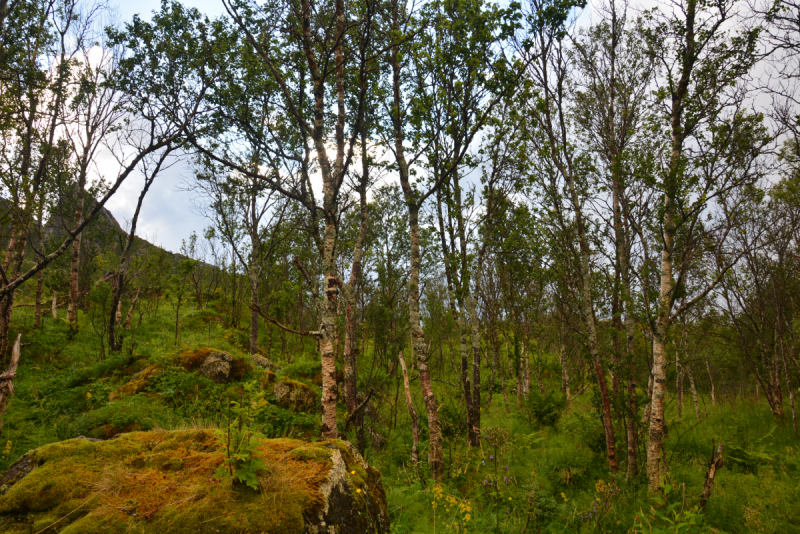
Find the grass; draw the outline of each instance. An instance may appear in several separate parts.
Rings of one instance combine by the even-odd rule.
[[[660,503],[648,496],[644,473],[629,481],[609,475],[599,420],[590,388],[551,426],[535,426],[511,397],[507,407],[499,390],[486,406],[487,391],[483,391],[481,447],[467,448],[460,395],[453,372],[434,370],[445,439],[445,478],[439,486],[431,485],[424,460],[419,467],[410,464],[410,421],[396,374],[390,376],[369,347],[360,360],[361,380],[367,377],[376,391],[371,400],[382,421],[374,422],[381,446],[371,442],[365,457],[382,473],[394,533],[474,532],[489,533],[550,532],[605,533],[651,532],[800,533],[800,443],[788,421],[776,422],[763,401],[724,398],[714,408],[706,396],[701,401],[704,418],[698,422],[689,401],[679,421],[672,401],[668,406],[667,479],[671,490]],[[0,469],[4,469],[29,449],[82,435],[105,438],[120,432],[154,429],[180,429],[188,426],[223,427],[227,402],[238,394],[238,384],[216,384],[175,364],[179,353],[211,347],[231,353],[235,358],[246,359],[247,330],[224,327],[213,310],[187,310],[182,316],[180,343],[175,344],[173,311],[165,304],[144,314],[141,325],[127,337],[123,351],[100,359],[99,338],[82,312],[78,331],[71,331],[63,320],[47,319],[41,329],[33,330],[31,308],[16,309],[14,319],[26,342],[12,399],[2,428]],[[315,438],[320,415],[284,410],[271,402],[255,426],[269,437]],[[713,443],[725,444],[725,466],[718,474],[713,496],[698,528],[679,530],[668,527],[668,519],[689,518],[701,490]],[[292,360],[277,375],[317,388],[319,364],[311,342],[292,351]],[[158,370],[137,393],[115,396],[137,373],[151,366]],[[422,429],[422,459],[426,458],[427,425],[417,381],[412,386]],[[248,370],[242,380],[257,381],[263,370]],[[617,424],[618,451],[624,451],[624,430]],[[554,377],[545,384],[550,391],[559,389]],[[640,443],[645,443],[646,429],[640,428]],[[264,380],[268,401],[271,386]],[[342,402],[340,421],[347,416]]]

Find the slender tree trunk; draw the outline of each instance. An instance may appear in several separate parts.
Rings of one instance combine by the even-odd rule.
[[[781,349],[783,368],[786,379],[786,383],[789,394],[792,415],[793,429],[795,434],[798,434],[797,416],[795,394],[786,358],[785,350],[785,346],[782,339],[781,342]]]
[[[411,455],[412,461],[415,467],[419,464],[419,459],[418,449],[419,443],[419,426],[417,413],[413,405],[410,387],[410,384],[407,367],[401,351],[398,356],[400,365],[402,370],[405,396],[407,405],[411,419],[412,427],[412,450]]]
[[[638,437],[637,426],[638,412],[636,392],[634,358],[635,354],[635,330],[632,312],[626,311],[625,323],[627,344],[626,356],[627,358],[627,387],[628,413],[626,428],[627,446],[627,460],[626,479],[629,480],[635,478],[638,472],[638,459],[637,455],[638,447]],[[632,309],[632,303],[630,305]]]
[[[559,352],[562,372],[561,375],[561,390],[566,396],[567,402],[569,406],[570,392],[570,381],[566,346],[563,340],[559,343]]]
[[[343,291],[343,297],[345,305],[346,324],[344,346],[344,385],[345,401],[350,415],[354,414],[358,406],[357,365],[358,350],[356,336],[355,301],[354,288],[349,285]],[[361,417],[357,414],[353,422],[359,435],[358,447],[361,452],[366,444],[361,442],[363,434]]]
[[[696,417],[698,421],[701,419],[701,414],[699,404],[699,400],[693,373],[690,366],[686,364],[685,368],[689,382],[696,414]]]
[[[140,293],[140,289],[138,289],[133,299],[132,299],[130,307],[126,317],[124,328],[127,330],[131,330],[131,325],[134,312]]]
[[[649,438],[647,454],[647,467],[650,492],[656,492],[661,485],[663,442],[666,431],[666,423],[664,410],[666,391],[666,351],[667,317],[661,317],[654,337],[653,360],[653,384],[649,418]],[[668,297],[662,289],[662,298],[670,298]],[[662,288],[666,285],[662,279]]]
[[[590,267],[590,257],[591,253],[580,200],[571,168],[562,171],[568,189],[578,235],[581,286],[580,291],[582,313],[588,339],[588,347],[599,389],[601,398],[601,415],[605,438],[609,470],[615,474],[618,470],[618,463],[611,410],[611,403],[605,373],[602,365],[600,351],[600,343],[595,320],[594,305],[592,298],[592,275]],[[554,161],[560,161],[560,157],[554,154]],[[555,144],[550,148],[555,152]]]
[[[411,237],[411,265],[409,281],[409,308],[412,343],[418,364],[418,369],[420,384],[425,402],[429,424],[429,462],[434,479],[439,480],[442,474],[443,462],[442,441],[438,413],[438,405],[433,391],[428,364],[428,355],[424,332],[421,326],[421,321],[419,303],[420,298],[419,285],[421,262],[421,254],[419,237],[418,208],[409,206],[409,222]]]
[[[504,400],[505,409],[507,413],[510,413],[509,403],[506,380],[505,367],[501,360],[499,369],[502,388]],[[509,345],[507,337],[506,339],[506,360],[510,363],[510,358],[508,357],[509,351]]]
[[[9,367],[0,375],[0,430],[2,430],[4,419],[4,415],[11,397],[14,392],[12,381],[16,377],[16,373],[19,361],[21,357],[21,334],[17,334],[17,337],[13,346],[11,359]]]
[[[19,273],[22,263],[24,255],[24,250],[27,243],[26,237],[26,233],[16,227],[12,229],[12,235],[7,248],[6,258],[3,266],[9,280],[11,280]],[[9,348],[9,336],[13,310],[13,305],[16,291],[14,291],[0,298],[0,357],[5,357]],[[21,222],[16,226],[22,226]]]
[[[42,298],[44,274],[44,270],[40,270],[37,274],[37,280],[35,296],[34,328],[39,328],[41,324],[42,308]],[[43,204],[41,201],[39,204],[37,222],[37,232],[40,250],[43,250],[44,246],[43,227]]]
[[[653,335],[653,388],[651,402],[649,428],[649,438],[647,454],[647,468],[650,492],[656,492],[660,488],[662,473],[663,442],[666,432],[666,422],[664,409],[666,393],[667,337],[672,306],[673,276],[673,266],[672,253],[674,249],[675,229],[672,198],[665,194],[664,233],[664,249],[662,253],[659,309],[655,331]],[[679,153],[674,156],[677,165]]]
[[[716,450],[712,450],[712,455],[708,467],[705,479],[703,490],[700,497],[700,509],[705,510],[708,501],[711,497],[715,480],[715,476],[717,471],[723,467],[723,459],[722,455],[723,449],[723,445],[721,442]]]
[[[493,395],[496,383],[497,370],[499,363],[500,342],[497,333],[496,327],[492,326],[491,340],[492,352],[492,359],[490,380],[487,403],[487,407],[491,405]]]
[[[647,404],[643,415],[642,420],[643,425],[649,427],[651,413],[652,401]],[[653,389],[653,376],[651,371],[649,376],[648,383],[648,398],[652,399]]]
[[[710,383],[710,395],[711,399],[712,407],[716,406],[715,390],[713,378],[711,371],[710,366],[708,359],[705,361]]]
[[[71,326],[77,326],[77,312],[79,297],[79,280],[82,232],[76,236],[72,246],[70,268],[70,291],[68,309],[68,321]],[[84,194],[85,180],[85,173],[80,173],[84,179],[77,186],[77,190],[78,198],[76,202],[75,217],[75,227],[79,226],[83,221]]]
[[[344,361],[345,365],[344,378],[345,401],[350,415],[354,415],[358,407],[357,360],[359,352],[357,334],[357,302],[356,287],[361,275],[361,266],[363,255],[363,245],[365,241],[368,228],[368,208],[366,194],[366,189],[369,179],[369,173],[366,134],[364,131],[361,138],[362,148],[362,175],[359,189],[360,199],[360,225],[358,237],[354,246],[353,261],[349,281],[343,286],[343,298],[345,302],[345,312],[346,322],[344,348]],[[354,424],[356,428],[357,442],[358,449],[363,453],[366,448],[366,439],[363,426],[363,416],[359,412],[355,417]]]
[[[679,349],[678,351],[676,346],[675,356],[676,354],[676,386],[677,408],[677,415],[678,419],[682,419],[683,391],[683,378],[684,370],[680,360]]]
[[[259,289],[259,283],[260,273],[254,257],[248,269],[248,275],[250,283],[251,295],[251,312],[250,323],[249,346],[249,355],[258,354],[259,346],[258,342],[259,330],[259,316],[257,310],[259,303],[258,293]]]
[[[618,313],[624,311],[625,315],[622,321],[626,338],[625,349],[627,384],[627,402],[626,433],[627,457],[626,480],[630,480],[635,477],[638,471],[637,448],[637,431],[636,427],[637,413],[634,366],[635,342],[635,331],[633,302],[630,284],[630,243],[629,236],[623,221],[621,206],[621,200],[624,194],[623,184],[620,167],[616,162],[618,156],[615,143],[612,152],[612,179],[615,239],[622,305]],[[616,12],[613,24],[616,29]],[[622,372],[621,365],[617,371]],[[613,119],[613,104],[611,121]],[[615,44],[612,48],[617,49]],[[612,132],[614,127],[612,123]]]
[[[471,293],[465,296],[465,303],[470,320],[472,348],[472,396],[471,401],[472,415],[472,419],[470,423],[471,437],[470,445],[476,447],[480,445],[481,413],[480,376],[481,348],[480,327],[474,298]]]
[[[515,364],[516,384],[516,397],[518,409],[522,410],[522,401],[521,403],[523,387],[523,373],[522,356],[519,352],[518,338],[515,335],[515,343],[514,350],[515,356],[514,360]]]
[[[539,387],[539,393],[544,397],[547,392],[546,391],[544,385],[544,372],[542,369],[542,351],[537,340],[536,351],[537,356],[536,361],[536,383]],[[527,368],[529,364],[530,357],[525,359],[525,367]],[[525,393],[530,393],[530,382],[528,385],[528,391]],[[530,373],[526,372],[527,376],[530,377]]]
[[[339,438],[336,413],[336,408],[338,397],[338,388],[336,382],[336,373],[334,343],[336,334],[337,302],[339,293],[338,282],[334,273],[330,271],[325,275],[325,297],[322,304],[321,338],[320,343],[322,370],[322,437],[326,439],[335,439]],[[333,250],[333,232],[326,232],[326,249]],[[325,254],[329,259],[332,255]],[[330,238],[330,244],[327,243]]]
[[[57,295],[56,290],[52,290],[52,299],[51,310],[53,318],[54,319],[58,319],[58,315],[57,306],[58,308]]]
[[[578,197],[573,180],[568,180],[572,197],[579,237],[582,285],[581,296],[584,319],[587,329],[589,350],[601,397],[601,414],[604,431],[609,469],[612,473],[616,473],[618,469],[618,463],[611,410],[611,403],[605,373],[602,366],[600,352],[600,344],[595,322],[591,290],[592,280],[589,262],[590,253]]]
[[[522,393],[527,397],[531,390],[531,354],[528,348],[528,344],[522,346],[522,363],[524,371],[522,374]],[[544,386],[542,386],[542,390],[544,390]],[[541,395],[545,395],[543,391]]]
[[[120,265],[115,276],[111,306],[111,315],[108,325],[108,336],[110,351],[119,351],[122,347],[122,339],[118,339],[116,329],[118,323],[117,318],[117,312],[121,320],[121,300],[125,285],[129,265],[131,249],[134,242],[136,229],[143,201],[149,189],[159,172],[161,167],[173,150],[173,146],[168,146],[160,156],[150,175],[145,177],[145,183],[139,195],[134,213],[131,219],[130,226],[120,258]],[[177,321],[176,323],[176,344],[177,340]]]
[[[433,390],[428,363],[428,353],[424,332],[421,326],[420,309],[420,284],[421,253],[419,231],[419,206],[416,192],[410,182],[409,170],[404,151],[404,136],[401,124],[402,102],[400,93],[401,85],[401,67],[399,55],[399,45],[394,45],[391,51],[390,59],[393,77],[392,82],[394,107],[392,116],[395,147],[395,155],[399,171],[401,184],[408,211],[410,242],[409,303],[409,322],[413,351],[416,359],[421,388],[427,412],[429,428],[429,463],[434,480],[441,480],[443,463],[442,439],[438,413],[438,404]],[[392,2],[392,23],[395,30],[400,31],[400,16],[398,2]]]
[[[36,297],[35,303],[34,326],[35,328],[39,328],[41,325],[42,311],[42,298],[43,288],[44,270],[40,270],[37,274]]]

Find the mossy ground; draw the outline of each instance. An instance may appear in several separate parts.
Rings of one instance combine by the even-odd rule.
[[[32,527],[35,531],[51,528],[64,533],[115,532],[123,531],[149,533],[227,532],[300,533],[304,531],[304,517],[315,517],[325,504],[319,487],[328,479],[332,451],[350,451],[347,446],[337,441],[310,443],[288,439],[263,440],[258,446],[257,455],[266,465],[260,472],[260,491],[232,485],[219,471],[226,455],[222,431],[197,429],[179,431],[157,431],[125,434],[113,440],[94,442],[83,439],[75,439],[44,446],[30,453],[36,467],[0,497],[0,529]],[[348,472],[359,473],[347,481],[353,495],[359,495],[367,485],[365,471],[351,454],[343,454]]]
[[[445,347],[441,374],[436,363],[434,378],[445,434],[445,477],[438,489],[430,483],[425,464],[427,437],[425,412],[417,381],[411,384],[422,427],[422,466],[416,471],[410,464],[410,421],[402,399],[402,386],[368,345],[360,361],[360,380],[370,380],[376,391],[371,402],[383,420],[373,424],[383,440],[379,448],[370,440],[365,458],[382,473],[395,534],[463,531],[495,533],[530,532],[629,533],[656,503],[648,496],[643,473],[630,481],[609,475],[591,386],[553,428],[536,426],[517,409],[510,378],[508,411],[499,387],[490,406],[484,389],[483,427],[500,439],[497,450],[485,439],[476,451],[465,445],[462,401],[455,372],[447,368],[451,357]],[[15,324],[26,342],[12,400],[2,429],[0,468],[5,469],[29,449],[82,435],[105,438],[123,431],[196,427],[225,428],[227,402],[241,396],[241,382],[219,385],[182,367],[179,354],[213,346],[247,363],[247,330],[223,327],[211,310],[188,310],[182,318],[181,341],[176,348],[172,310],[164,304],[159,311],[145,313],[143,324],[126,338],[124,350],[100,360],[98,339],[82,312],[80,329],[73,333],[64,322],[47,317],[43,328],[34,331],[29,307],[15,311]],[[700,532],[783,534],[800,532],[800,444],[789,421],[775,422],[763,401],[720,393],[716,407],[705,394],[701,400],[704,421],[697,422],[688,395],[681,421],[677,418],[674,396],[669,395],[667,453],[668,481],[675,489],[667,498],[672,503],[696,503],[713,441],[726,444],[726,460],[705,515],[706,528]],[[272,385],[262,369],[246,369],[242,381],[263,381],[269,405],[254,423],[254,429],[269,437],[316,438],[320,419],[318,412],[300,413],[278,407],[271,397]],[[276,352],[268,356],[282,368],[274,378],[294,380],[313,387],[319,364],[312,342],[292,339],[291,364]],[[138,391],[109,398],[150,366],[159,368]],[[544,386],[558,391],[558,360],[550,358],[551,370]],[[297,461],[316,461],[317,450],[296,449]],[[69,498],[63,506],[37,519],[43,524],[71,506]],[[624,451],[624,431],[617,426],[618,451]],[[600,498],[599,514],[584,519]],[[646,443],[646,430],[640,427],[640,444]],[[356,442],[352,428],[347,437]]]

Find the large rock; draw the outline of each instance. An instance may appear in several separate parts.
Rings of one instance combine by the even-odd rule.
[[[207,347],[194,350],[187,350],[177,355],[177,359],[186,370],[196,372],[218,383],[242,380],[251,367],[248,363],[239,358],[234,358],[230,353]]]
[[[384,534],[390,529],[384,490],[377,471],[366,463],[350,444],[336,440],[312,443],[286,439],[258,441],[254,453],[265,465],[258,473],[259,491],[231,483],[224,464],[226,453],[223,431],[215,430],[130,433],[105,442],[76,439],[44,446],[27,453],[0,477],[0,533],[58,532],[64,534],[90,534],[128,532],[147,534],[263,533],[274,534]]]
[[[255,354],[251,356],[251,363],[256,366],[274,372],[280,370],[280,367],[279,367],[269,359],[259,355]]]
[[[312,388],[303,383],[287,379],[283,379],[275,384],[273,392],[277,403],[282,407],[298,411],[310,411],[316,406],[318,395]]]
[[[233,358],[230,354],[223,352],[211,352],[203,361],[198,370],[200,374],[216,382],[222,383],[229,380]]]

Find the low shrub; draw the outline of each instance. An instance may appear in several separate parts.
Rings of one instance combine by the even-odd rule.
[[[565,396],[563,394],[550,391],[543,395],[537,391],[531,391],[524,403],[523,407],[523,411],[527,419],[536,427],[548,427],[555,428],[567,404]]]

